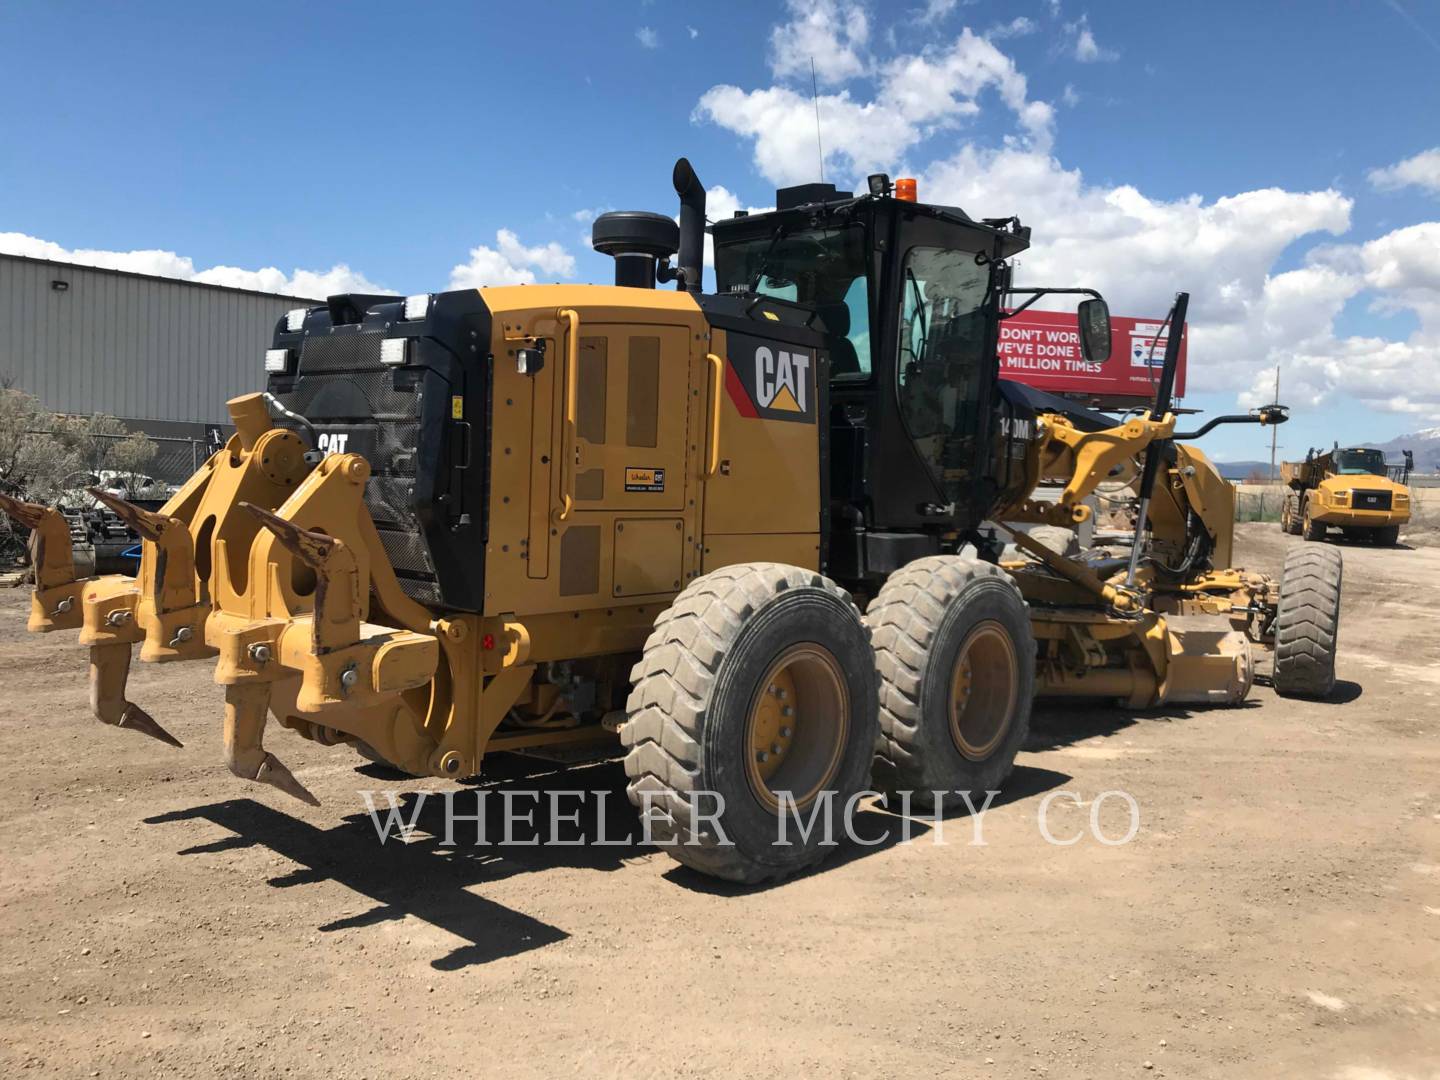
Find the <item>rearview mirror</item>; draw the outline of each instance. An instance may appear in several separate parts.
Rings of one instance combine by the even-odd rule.
[[[1111,357],[1111,338],[1110,319],[1107,302],[1102,299],[1093,298],[1080,302],[1077,313],[1082,349],[1085,360],[1090,363],[1103,364]]]

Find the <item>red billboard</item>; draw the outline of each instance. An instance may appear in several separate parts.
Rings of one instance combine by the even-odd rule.
[[[1103,364],[1087,364],[1082,353],[1075,313],[1028,310],[1001,321],[998,347],[1001,376],[1049,392],[1109,398],[1124,397],[1153,400],[1167,345],[1167,336],[1160,333],[1164,321],[1111,315],[1112,356]],[[1182,334],[1174,394],[1178,397],[1184,394],[1188,335]]]

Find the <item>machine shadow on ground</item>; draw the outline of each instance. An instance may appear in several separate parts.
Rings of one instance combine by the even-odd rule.
[[[518,875],[569,867],[602,872],[620,871],[631,860],[656,854],[657,849],[641,844],[642,824],[626,798],[623,767],[617,760],[565,769],[500,754],[487,764],[488,777],[444,792],[403,791],[410,778],[379,765],[355,769],[355,811],[331,827],[321,828],[251,799],[225,800],[146,818],[150,825],[205,819],[233,835],[180,850],[181,855],[217,854],[259,845],[298,864],[292,872],[269,880],[270,886],[283,889],[330,879],[375,902],[371,909],[317,926],[323,932],[368,926],[412,916],[468,942],[431,962],[437,970],[453,970],[524,953],[568,938],[569,932],[478,894],[485,886]],[[813,872],[818,874],[894,846],[905,838],[902,818],[881,806],[865,807],[853,819],[857,843],[841,836],[836,854]],[[1070,777],[1048,770],[1020,766],[991,808],[1063,785]],[[716,881],[677,865],[663,876],[673,884],[699,892],[738,895],[758,888]],[[369,791],[381,824],[391,817],[391,794],[396,818],[411,830],[407,843],[393,827],[382,844],[375,819],[363,803],[361,791]],[[908,824],[911,838],[923,837],[931,828],[918,816]],[[558,805],[558,829],[551,833],[551,798]],[[960,802],[945,820],[969,813]]]
[[[1260,702],[1252,697],[1237,705],[1211,706],[1171,705],[1153,709],[1123,711],[1117,708],[1094,705],[1053,705],[1037,706],[1032,715],[1030,734],[1023,749],[1030,752],[1058,750],[1092,738],[1109,738],[1140,723],[1165,722],[1180,722],[1209,717],[1214,718],[1246,712],[1262,707]]]
[[[721,897],[750,895],[784,886],[796,880],[833,871],[850,863],[901,844],[908,838],[913,842],[925,837],[932,829],[926,819],[934,817],[929,811],[918,810],[907,824],[897,805],[888,809],[882,801],[875,801],[854,813],[851,828],[854,839],[838,834],[835,853],[808,873],[776,882],[746,885],[714,879],[681,865],[675,865],[663,875],[668,880],[693,891]],[[999,794],[988,806],[991,810],[1041,794],[1065,784],[1072,776],[1048,769],[1021,765],[1016,767]],[[939,818],[946,823],[967,819],[971,812],[962,799],[958,796],[946,804]],[[983,807],[983,792],[972,796],[972,803]]]

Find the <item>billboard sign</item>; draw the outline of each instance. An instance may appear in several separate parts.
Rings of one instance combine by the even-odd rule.
[[[1040,311],[1031,309],[1001,321],[998,346],[1001,376],[1049,392],[1112,398],[1153,399],[1168,342],[1162,330],[1163,319],[1145,319],[1111,315],[1112,346],[1110,359],[1103,364],[1087,364],[1082,352],[1075,313]],[[1182,335],[1174,394],[1178,397],[1184,394],[1188,333]]]

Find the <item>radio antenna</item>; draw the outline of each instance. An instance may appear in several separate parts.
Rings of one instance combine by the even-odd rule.
[[[818,106],[818,89],[813,54],[810,58],[810,64],[812,71],[812,100],[815,112],[817,135],[817,149],[819,156],[820,183],[824,183],[824,163],[823,144],[821,138],[821,131],[820,116]]]

